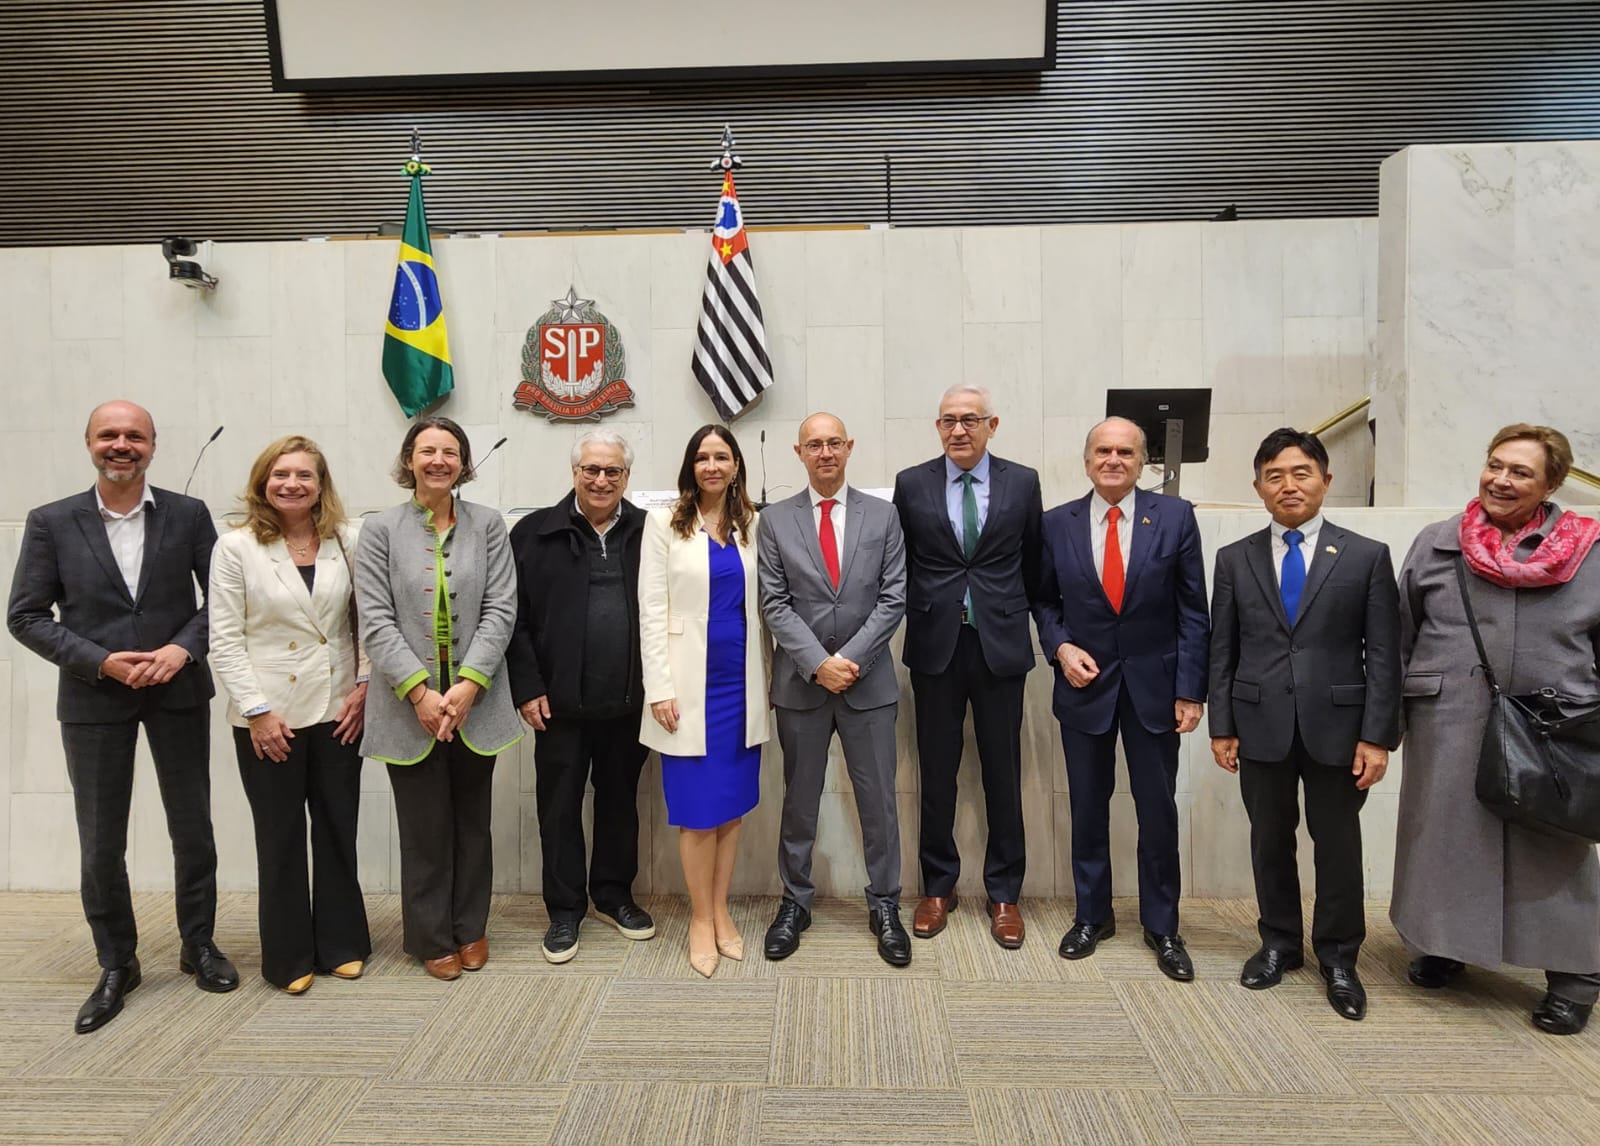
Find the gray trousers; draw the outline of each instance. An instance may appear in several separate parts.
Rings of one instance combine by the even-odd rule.
[[[865,890],[870,909],[886,903],[898,906],[900,891],[900,846],[895,788],[897,703],[867,710],[854,710],[841,695],[831,695],[816,709],[776,708],[777,732],[784,759],[785,789],[778,853],[779,868],[786,895],[809,912],[816,892],[811,877],[819,809],[832,737],[838,732],[854,794],[869,882]]]

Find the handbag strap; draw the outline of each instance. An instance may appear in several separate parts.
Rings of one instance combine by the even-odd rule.
[[[355,571],[341,536],[336,528],[335,539],[344,560],[350,585],[347,610],[351,636],[353,644],[355,661],[359,673],[360,655],[360,645],[357,614],[357,604],[354,583]]]
[[[1464,558],[1458,556],[1454,564],[1455,572],[1465,612],[1485,678],[1492,692],[1498,692],[1499,688],[1483,643],[1471,600]]]

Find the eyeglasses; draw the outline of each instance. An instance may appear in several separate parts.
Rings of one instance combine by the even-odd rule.
[[[987,422],[988,418],[972,414],[967,414],[959,417],[952,415],[944,415],[937,419],[936,423],[940,430],[947,433],[953,431],[958,425],[970,432],[975,430],[981,425]]]
[[[803,443],[801,448],[806,454],[814,457],[820,455],[825,449],[834,453],[840,453],[844,451],[848,444],[845,440],[838,438],[833,438],[825,440],[811,440]]]
[[[608,480],[614,482],[622,478],[628,471],[625,467],[602,467],[594,465],[585,465],[574,468],[587,480],[593,482],[604,476]]]

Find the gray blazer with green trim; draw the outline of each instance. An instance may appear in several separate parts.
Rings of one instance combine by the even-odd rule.
[[[470,749],[483,755],[494,755],[520,740],[523,729],[513,705],[504,657],[516,617],[516,573],[504,522],[497,510],[457,499],[457,523],[439,554],[423,508],[411,500],[364,520],[355,556],[356,588],[362,648],[372,662],[372,684],[368,695],[361,755],[390,762],[415,764],[431,750],[433,742],[403,695],[425,673],[431,687],[439,688],[439,668],[435,646],[435,603],[439,561],[442,557],[448,586],[452,642],[458,668],[489,680],[458,733]]]

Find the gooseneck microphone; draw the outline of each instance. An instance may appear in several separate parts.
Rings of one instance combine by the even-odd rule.
[[[507,437],[501,437],[473,467],[475,472],[500,448],[505,445],[508,439]]]
[[[760,499],[757,506],[758,509],[764,509],[768,506],[767,494],[765,456],[766,430],[762,429],[759,436],[759,453],[762,471],[762,482]]]
[[[225,427],[220,424],[202,446],[197,456],[183,490],[186,497],[201,460],[209,447],[221,434]]]

